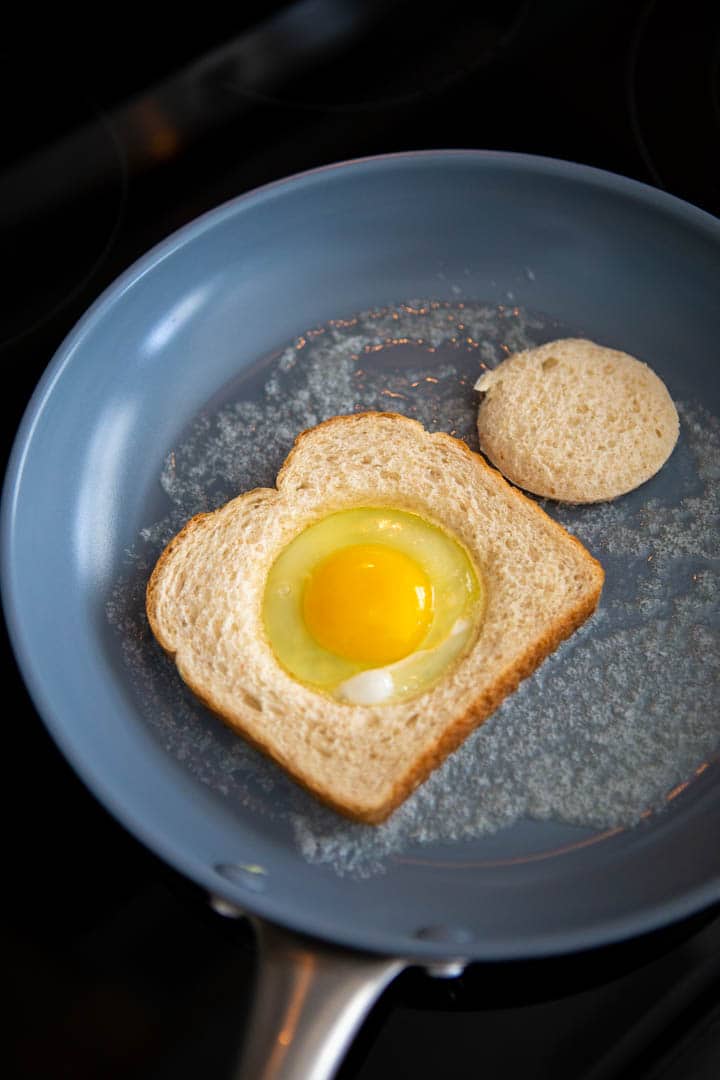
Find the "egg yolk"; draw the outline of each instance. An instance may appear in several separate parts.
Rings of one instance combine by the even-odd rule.
[[[303,616],[309,632],[322,647],[348,660],[381,666],[399,660],[417,648],[426,634],[433,615],[433,588],[423,568],[405,553],[381,544],[361,544],[345,547],[331,554],[314,568],[305,586],[303,597]]]

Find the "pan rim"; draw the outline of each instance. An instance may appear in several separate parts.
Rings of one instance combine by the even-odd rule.
[[[199,864],[167,838],[156,835],[95,773],[66,732],[54,706],[44,671],[36,664],[23,621],[19,584],[13,577],[13,552],[16,511],[21,492],[25,464],[36,428],[60,378],[82,342],[111,306],[150,270],[222,219],[302,185],[311,184],[337,170],[383,168],[390,162],[411,164],[420,161],[464,158],[506,164],[519,169],[588,181],[663,209],[720,241],[720,222],[700,208],[636,180],[590,166],[545,156],[492,150],[453,149],[408,151],[349,159],[296,173],[235,197],[211,209],[162,240],[131,265],[99,295],[55,352],[29,401],[14,440],[3,485],[0,524],[2,602],[10,640],[21,674],[40,716],[61,751],[98,800],[144,844],[209,891],[297,931],[326,939],[325,922],[306,911],[298,920],[288,916],[288,908],[269,893],[261,897],[223,881],[204,864]],[[657,929],[694,914],[720,900],[720,867],[717,876],[669,901],[602,923],[602,932],[594,938],[585,930],[544,934],[536,940],[484,942],[476,950],[471,942],[461,950],[471,960],[505,960],[547,957],[622,941]],[[427,940],[413,943],[413,958],[448,958],[448,944]],[[386,940],[389,935],[379,934],[376,939],[365,938],[360,946],[379,953],[394,952]],[[334,933],[331,940],[355,949],[359,940],[350,931],[345,935]]]

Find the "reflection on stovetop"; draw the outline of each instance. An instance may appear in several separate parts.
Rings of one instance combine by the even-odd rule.
[[[90,303],[131,262],[168,233],[226,199],[293,172],[352,157],[406,149],[476,147],[538,153],[599,166],[660,187],[719,214],[718,7],[695,0],[497,0],[479,5],[381,0],[301,0],[244,4],[224,14],[197,14],[184,25],[110,24],[104,12],[87,16],[81,31],[66,20],[44,34],[6,32],[2,47],[3,138],[0,153],[0,230],[9,259],[0,314],[0,349],[7,381],[3,448],[6,456],[29,395],[57,346]],[[229,1077],[251,995],[254,949],[247,925],[220,919],[198,891],[140,846],[95,802],[54,747],[31,704],[3,638],[6,701],[14,701],[7,760],[23,775],[22,787],[12,795],[5,860],[15,883],[6,890],[2,935],[11,992],[11,1054],[18,1077]],[[533,965],[470,968],[459,980],[438,981],[415,969],[400,977],[372,1012],[339,1077],[571,1077],[580,1080],[717,1076],[720,1071],[720,909],[664,933],[588,956]]]

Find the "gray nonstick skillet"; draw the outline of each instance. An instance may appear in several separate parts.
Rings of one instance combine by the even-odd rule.
[[[220,911],[249,914],[258,930],[262,956],[254,1017],[240,1076],[330,1078],[371,1003],[398,971],[413,963],[450,976],[472,961],[509,961],[555,956],[623,941],[681,920],[720,900],[720,720],[716,744],[673,790],[665,808],[610,829],[527,816],[487,834],[410,846],[390,854],[376,871],[358,874],[310,857],[297,835],[305,799],[266,763],[259,782],[249,752],[237,769],[227,731],[174,687],[167,669],[156,684],[137,676],[146,649],[162,664],[138,610],[116,617],[122,582],[141,582],[149,567],[132,556],[157,522],[172,515],[167,490],[175,447],[192,445],[193,425],[242,394],[254,398],[267,364],[310,328],[414,300],[516,307],[650,361],[674,396],[712,424],[720,414],[720,223],[692,206],[638,183],[590,168],[532,156],[473,151],[441,151],[391,155],[323,168],[276,183],[227,203],[174,234],[129,269],[90,309],[51,361],[19,429],[5,483],[2,512],[2,582],[6,617],[17,658],[37,708],[62,751],[97,798],[144,844],[207,891]],[[706,547],[682,554],[682,514],[675,532],[657,535],[666,555],[677,554],[677,575],[695,573],[704,591],[695,622],[705,635],[683,657],[683,700],[668,710],[667,724],[680,723],[688,710],[718,717],[717,648],[717,523],[708,522]],[[685,496],[683,486],[696,481],[679,456],[637,498],[638,516]],[[607,563],[608,590],[631,590],[636,563],[619,553]],[[650,597],[669,620],[688,610],[679,575],[671,598]],[[628,636],[638,627],[638,612],[618,603],[603,616]],[[255,446],[256,467],[263,474],[264,445]],[[706,462],[705,485],[718,484]],[[127,586],[130,607],[142,593]]]

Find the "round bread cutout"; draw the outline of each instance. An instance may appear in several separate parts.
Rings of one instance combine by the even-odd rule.
[[[627,354],[580,339],[563,339],[507,357],[497,368],[482,375],[474,387],[484,395],[479,406],[477,424],[481,450],[500,471],[517,486],[538,495],[572,503],[590,503],[611,500],[634,489],[652,477],[669,458],[679,434],[678,412],[663,382],[647,365]]]

